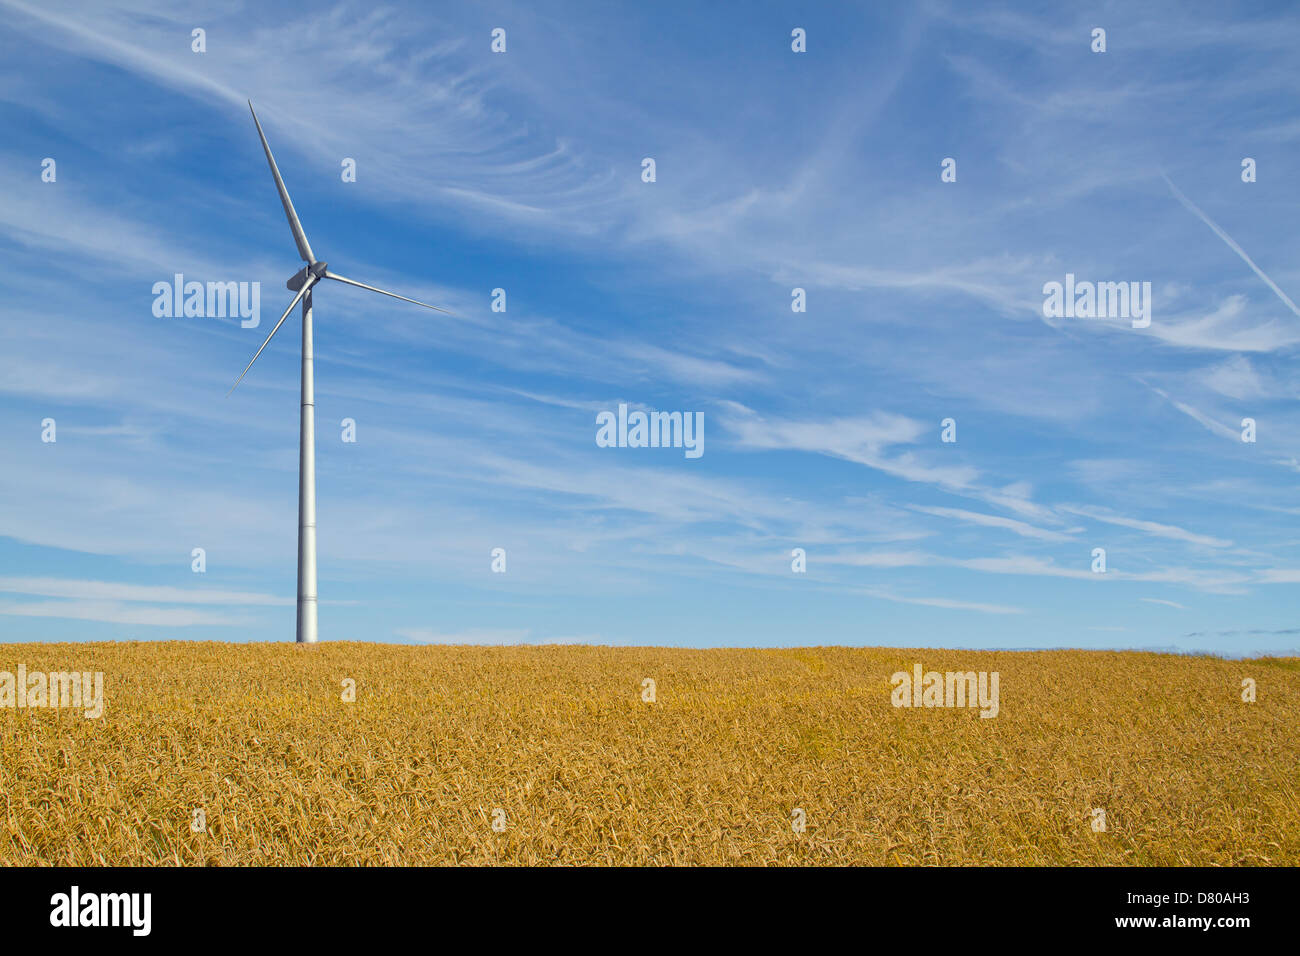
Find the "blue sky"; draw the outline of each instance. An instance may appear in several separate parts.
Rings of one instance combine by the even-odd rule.
[[[315,296],[321,638],[398,642],[584,642],[617,644],[1172,647],[1229,654],[1284,653],[1299,647],[1300,370],[1297,161],[1300,21],[1286,5],[823,5],[599,4],[252,5],[0,2],[0,283],[0,640],[294,639],[299,323],[295,312],[233,396],[225,394],[291,297],[283,282],[300,266],[244,101],[252,98],[316,254],[343,274],[455,310],[451,318],[332,283]],[[193,280],[261,282],[261,322],[154,316],[152,286],[178,272]],[[1044,317],[1043,285],[1065,278],[1152,283],[1152,322]],[[705,450],[597,447],[596,414],[619,407],[704,413]],[[957,182],[940,182],[943,158],[957,159]],[[506,549],[507,572],[491,572],[491,549]],[[806,549],[807,573],[791,571],[791,549]],[[793,28],[807,30],[807,53],[790,50]],[[791,311],[792,288],[806,289],[807,312]],[[942,419],[956,419],[957,442],[941,442]],[[1106,53],[1091,52],[1093,27],[1106,29]],[[492,289],[506,289],[507,312],[490,310]],[[193,548],[206,549],[207,572],[192,573]],[[357,182],[342,182],[342,159],[356,159]],[[1257,182],[1242,182],[1242,158],[1256,160]],[[1244,417],[1256,419],[1257,441],[1240,440]],[[44,418],[56,419],[57,442],[40,440]],[[341,441],[343,418],[356,420],[357,442]],[[56,159],[57,181],[41,181],[43,158]],[[193,28],[206,30],[206,53],[191,51]],[[1093,548],[1106,549],[1107,573],[1093,572]],[[506,29],[506,53],[489,49],[496,27]],[[642,182],[643,158],[656,160],[656,182]]]

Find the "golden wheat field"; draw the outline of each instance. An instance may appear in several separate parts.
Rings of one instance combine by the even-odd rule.
[[[417,647],[344,643],[310,645],[152,643],[0,645],[0,670],[103,671],[105,707],[99,720],[64,710],[0,709],[0,863],[11,865],[808,864],[1129,864],[1300,864],[1300,659],[1234,661],[1128,652],[982,652],[886,649],[709,650],[589,647]],[[919,662],[928,669],[999,671],[1001,712],[991,720],[972,710],[892,707],[890,676]],[[1257,681],[1257,702],[1241,701],[1246,676]],[[1094,833],[1092,809],[1105,809],[1106,830]],[[654,680],[654,703],[643,701],[644,679]],[[355,681],[355,701],[345,702],[347,680]]]

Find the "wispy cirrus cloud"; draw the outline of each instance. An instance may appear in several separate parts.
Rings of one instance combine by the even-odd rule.
[[[26,602],[0,601],[0,615],[18,617],[63,619],[114,624],[165,628],[212,627],[242,627],[254,622],[247,616],[185,608],[169,608],[105,601],[68,600],[70,601]]]
[[[1212,548],[1226,548],[1232,546],[1232,541],[1195,533],[1179,527],[1146,520],[1131,518],[1116,514],[1106,509],[1094,507],[1082,507],[1075,505],[1059,505],[1060,510],[1083,517],[1109,524],[1141,531],[1156,536]]]
[[[1182,610],[1186,609],[1185,605],[1170,600],[1144,597],[1140,599],[1147,603],[1162,605]]]
[[[0,579],[0,592],[73,599],[180,604],[250,606],[292,605],[295,599],[254,592],[243,592],[150,585],[136,585],[112,582],[51,578],[26,578],[4,577]]]
[[[1070,541],[1081,529],[1070,529],[1066,531],[1057,531],[1040,528],[1018,520],[959,509],[951,508],[908,505],[911,510],[940,517],[948,517],[965,523],[1008,530],[1022,537],[1051,541]]]
[[[1023,614],[1024,609],[1011,606],[965,601],[941,597],[918,597],[901,595],[876,589],[858,589],[860,593],[883,600],[899,603],[953,610],[973,611],[978,613],[1002,615]]]

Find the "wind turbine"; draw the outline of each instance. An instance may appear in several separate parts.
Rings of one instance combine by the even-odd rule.
[[[287,289],[296,293],[286,310],[227,394],[233,392],[297,304],[302,301],[301,392],[297,614],[296,639],[298,643],[314,643],[318,641],[317,616],[316,512],[315,479],[313,335],[312,330],[312,289],[323,279],[329,279],[396,298],[439,312],[450,313],[446,310],[359,282],[328,270],[326,262],[316,260],[295,210],[250,100],[249,106],[299,254],[306,264],[286,282]]]

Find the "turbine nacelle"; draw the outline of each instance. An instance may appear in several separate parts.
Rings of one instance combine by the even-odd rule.
[[[297,292],[303,287],[309,276],[315,276],[318,280],[324,277],[328,264],[322,261],[317,261],[301,269],[286,281],[286,286],[289,291]]]
[[[303,261],[307,264],[285,282],[287,287],[295,296],[232,387],[232,393],[292,311],[317,283],[328,279],[395,298],[446,314],[447,310],[327,271],[327,263],[316,259],[294,208],[259,121],[250,101],[249,107],[296,246]],[[304,323],[310,321],[304,304]]]

